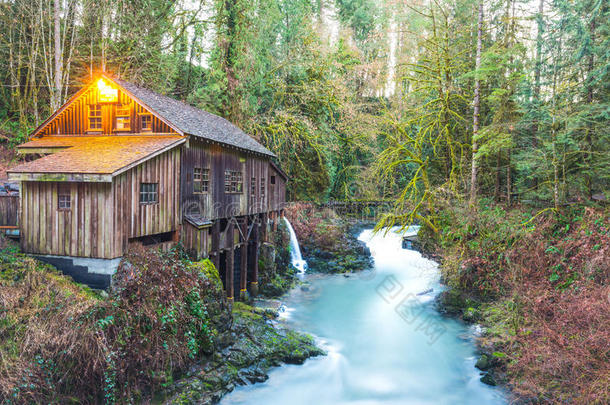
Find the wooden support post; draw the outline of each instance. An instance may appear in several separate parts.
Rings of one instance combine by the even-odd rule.
[[[226,279],[226,293],[228,301],[232,301],[234,297],[234,227],[233,222],[229,220],[226,230]]]
[[[259,240],[260,232],[260,224],[256,223],[253,230],[254,253],[253,262],[251,265],[253,269],[253,279],[250,285],[250,292],[253,297],[256,297],[258,294],[258,272],[259,260],[260,238]]]
[[[211,260],[217,270],[219,270],[220,260],[220,220],[215,220],[212,226],[212,234],[211,236],[212,242],[211,255],[210,253]]]
[[[240,301],[248,301],[247,281],[247,277],[248,251],[248,217],[246,216],[242,218],[241,227],[241,235],[243,235],[241,238],[241,242],[240,269]]]
[[[261,236],[261,243],[263,243],[267,241],[268,219],[268,213],[263,213],[262,216]]]

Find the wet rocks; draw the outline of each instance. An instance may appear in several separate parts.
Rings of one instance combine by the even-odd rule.
[[[336,226],[342,228],[341,232],[336,232],[342,236],[331,245],[324,245],[316,243],[312,241],[305,240],[302,246],[303,255],[308,262],[308,271],[323,273],[351,273],[369,269],[373,266],[373,262],[370,251],[364,242],[357,239],[360,229],[359,225],[351,226],[344,224],[337,224]]]
[[[487,355],[486,354],[482,354],[475,364],[475,367],[483,371],[487,370],[490,366],[490,362]]]
[[[193,403],[204,404],[215,404],[227,393],[233,390],[238,385],[243,385],[266,381],[268,369],[283,364],[302,364],[307,358],[324,354],[324,351],[317,347],[311,336],[293,331],[272,326],[268,321],[276,316],[276,313],[270,314],[268,308],[255,308],[236,302],[233,313],[234,317],[232,328],[217,340],[225,346],[213,356],[190,370],[189,374],[169,387],[162,393],[167,404]]]
[[[492,386],[496,386],[497,384],[492,374],[490,373],[485,373],[479,380],[485,384]]]

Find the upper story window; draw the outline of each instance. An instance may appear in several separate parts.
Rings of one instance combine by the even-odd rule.
[[[158,183],[141,183],[140,188],[140,204],[154,204],[158,203]]]
[[[102,112],[101,105],[97,104],[90,104],[88,110],[88,131],[102,131]]]
[[[242,171],[237,171],[225,170],[225,193],[243,193],[243,186]]]
[[[205,168],[195,167],[193,170],[193,194],[203,194],[208,193],[209,189],[209,169]]]
[[[250,186],[250,196],[253,198],[255,198],[256,194],[256,178],[252,176]]]
[[[261,201],[264,201],[266,190],[266,185],[265,178],[261,178],[260,187],[260,197]]]
[[[276,178],[273,174],[270,178],[270,183],[271,185],[275,185],[276,183]]]
[[[66,187],[59,187],[57,197],[58,195],[58,206],[57,204],[58,210],[66,211],[71,209],[71,196],[70,189]]]
[[[251,177],[250,188],[250,204],[253,205],[255,204],[256,200],[256,179],[255,177]]]
[[[140,114],[140,126],[141,132],[148,132],[152,131],[152,115],[149,113],[144,113]]]
[[[129,105],[117,105],[116,110],[116,131],[129,131],[131,128],[131,122],[130,109]]]

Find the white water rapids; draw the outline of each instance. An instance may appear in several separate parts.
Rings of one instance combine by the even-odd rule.
[[[480,373],[474,366],[477,357],[473,334],[474,327],[470,327],[455,319],[442,316],[434,305],[434,298],[442,289],[437,263],[424,258],[417,252],[401,248],[402,234],[393,230],[385,234],[365,230],[359,237],[370,249],[375,261],[373,271],[347,277],[340,275],[323,275],[307,272],[304,276],[305,285],[294,289],[284,301],[287,308],[282,317],[287,326],[314,335],[328,355],[307,360],[304,365],[285,365],[271,370],[269,379],[264,383],[239,387],[221,401],[225,405],[348,405],[505,404],[506,399],[502,390],[483,384],[480,380]]]

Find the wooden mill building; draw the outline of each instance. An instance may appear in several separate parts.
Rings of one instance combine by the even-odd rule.
[[[216,265],[225,284],[228,298],[237,290],[245,294],[247,288],[257,288],[259,245],[264,242],[269,228],[277,225],[285,199],[286,175],[273,162],[274,154],[227,120],[168,97],[104,74],[75,95],[30,135],[30,140],[17,148],[30,160],[8,170],[9,180],[20,182],[20,235],[23,250],[57,266],[76,280],[98,288],[108,287],[121,259],[133,242],[166,247],[180,241],[195,259],[209,257]]]

